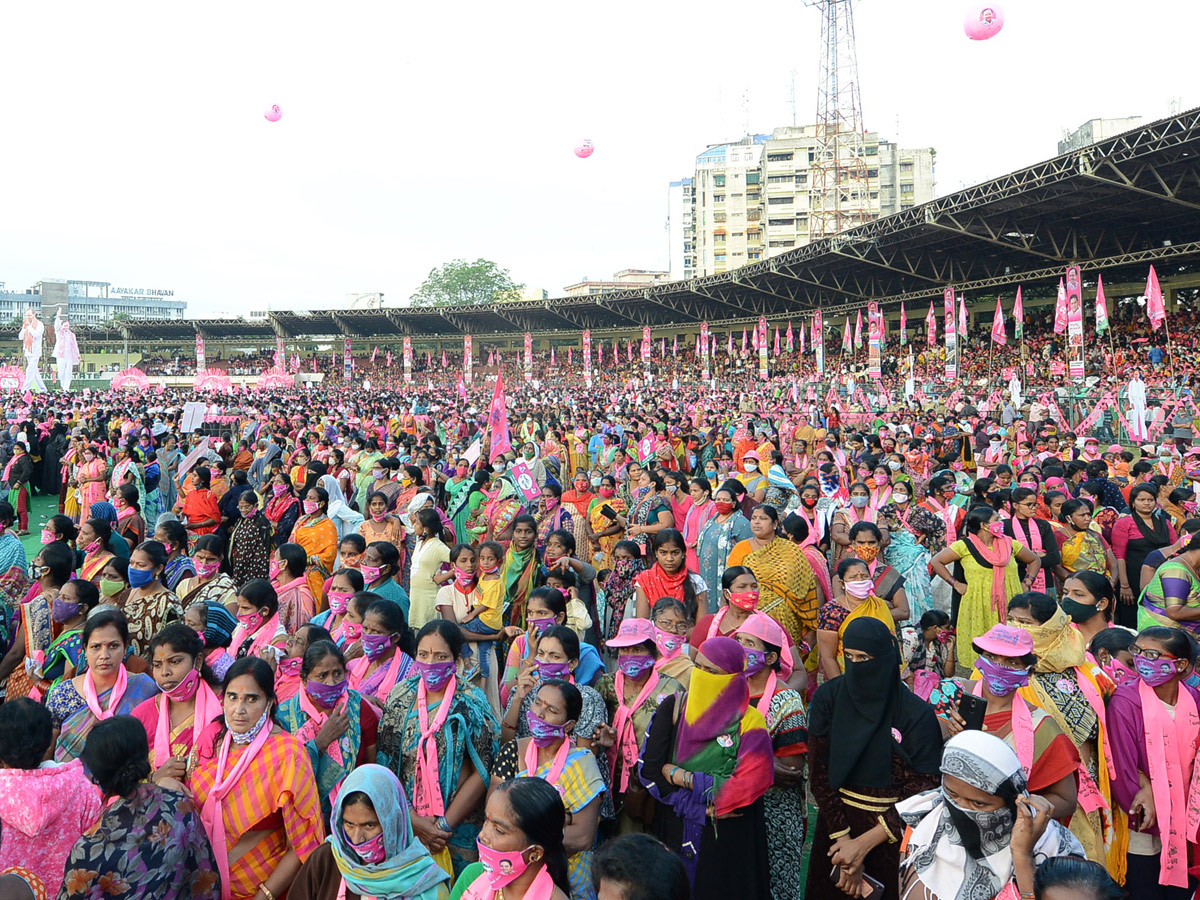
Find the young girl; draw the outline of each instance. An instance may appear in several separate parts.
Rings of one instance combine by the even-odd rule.
[[[351,598],[357,593],[364,590],[364,582],[361,572],[353,569],[343,568],[335,572],[330,578],[326,595],[328,609],[312,617],[311,622],[327,629],[337,644],[344,649],[348,638],[352,641],[358,639],[357,634],[350,639],[350,632],[354,630],[343,627],[348,619]]]
[[[459,544],[452,551],[450,557],[452,568],[450,582],[440,589],[436,602],[442,617],[458,624],[463,632],[464,639],[472,644],[493,642],[502,630],[502,581],[499,576],[499,558],[503,553],[495,543],[485,543],[479,550],[479,560],[486,560],[486,572],[482,565],[477,566],[476,550],[468,544]],[[480,675],[485,682],[492,672],[491,662],[493,655],[490,647],[473,648],[478,651]]]

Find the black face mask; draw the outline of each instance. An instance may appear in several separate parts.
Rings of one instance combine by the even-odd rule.
[[[1081,603],[1070,598],[1065,597],[1060,600],[1059,605],[1074,623],[1081,624],[1088,621],[1100,612],[1098,606]]]

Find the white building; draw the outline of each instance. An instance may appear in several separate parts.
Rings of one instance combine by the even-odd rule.
[[[685,178],[670,183],[668,194],[668,216],[669,270],[671,280],[683,280],[692,278],[695,270],[694,236],[693,223],[694,207],[692,178]]]
[[[1058,142],[1058,155],[1062,155],[1096,143],[1140,126],[1143,119],[1139,116],[1109,119],[1099,118],[1090,120],[1073,131],[1063,130],[1063,139]]]

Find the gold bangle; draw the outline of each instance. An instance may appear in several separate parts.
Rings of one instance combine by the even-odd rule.
[[[265,882],[258,884],[258,889],[263,892],[268,900],[276,900],[274,895],[267,886]]]

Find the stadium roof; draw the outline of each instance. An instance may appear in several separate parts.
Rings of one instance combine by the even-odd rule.
[[[267,321],[218,319],[173,321],[135,320],[83,331],[93,340],[189,341],[196,330],[213,341],[269,341],[276,333],[291,338],[454,338],[469,333],[484,339],[520,336],[524,333],[628,332],[644,327],[694,327],[704,320],[717,327],[750,322],[762,315],[777,321],[821,306],[829,315],[859,308],[869,299],[886,306],[939,296],[947,285],[968,294],[1042,282],[1054,285],[1067,264],[1080,263],[1087,273],[1102,269],[1107,283],[1144,281],[1148,264],[1158,264],[1165,287],[1173,274],[1200,266],[1200,109],[1193,109],[987,182],[720,275],[594,295],[464,306],[271,312]]]

